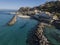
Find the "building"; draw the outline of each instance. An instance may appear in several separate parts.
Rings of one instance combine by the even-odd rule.
[[[53,15],[53,19],[56,20],[58,20],[58,17],[55,15]]]

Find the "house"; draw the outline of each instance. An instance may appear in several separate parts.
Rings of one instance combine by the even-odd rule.
[[[56,20],[58,20],[58,17],[55,15],[53,15],[53,19]]]

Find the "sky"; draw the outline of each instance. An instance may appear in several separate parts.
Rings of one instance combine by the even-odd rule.
[[[37,6],[43,4],[47,1],[49,0],[0,0],[0,9],[15,9],[16,10],[20,8],[21,7],[27,7],[25,6],[29,7],[32,7]]]

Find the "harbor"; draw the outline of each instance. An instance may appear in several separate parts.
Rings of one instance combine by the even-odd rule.
[[[0,0],[0,2],[3,2],[1,3],[0,4],[0,45],[60,45],[60,1],[58,0],[21,0],[23,1],[19,0],[4,0],[6,1]]]

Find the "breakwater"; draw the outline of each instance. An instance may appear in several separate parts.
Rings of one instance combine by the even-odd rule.
[[[16,23],[15,22],[17,21],[17,16],[21,18],[30,18],[30,16],[26,16],[20,15],[14,15],[10,21],[9,20],[8,25],[12,25]]]
[[[39,22],[39,23],[33,30],[35,31],[29,31],[29,33],[30,33],[27,41],[29,45],[50,45],[50,44],[47,38],[45,37],[44,32],[44,27],[45,25],[50,26],[52,25],[50,25],[45,23]]]
[[[44,23],[40,23],[38,26],[38,27],[35,34],[38,38],[39,40],[39,45],[50,45],[50,44],[47,38],[45,37],[44,32],[44,26],[47,26],[45,25],[50,26],[49,24]]]
[[[17,18],[15,14],[12,19],[8,22],[8,25],[12,25],[17,21],[16,18]]]

